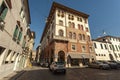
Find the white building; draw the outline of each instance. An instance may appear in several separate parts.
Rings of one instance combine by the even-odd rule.
[[[93,40],[95,50],[96,56],[96,60],[119,60],[120,62],[120,38],[119,37],[109,36],[103,36],[105,37],[101,37],[95,40]]]
[[[28,0],[0,0],[0,78],[4,77],[4,76],[9,74],[15,70],[17,70],[21,65],[21,69],[22,68],[25,62],[25,58],[21,58],[25,55],[22,55],[23,47],[25,47],[25,42],[26,44],[25,37],[26,33],[30,23],[31,23],[30,18],[29,9]]]

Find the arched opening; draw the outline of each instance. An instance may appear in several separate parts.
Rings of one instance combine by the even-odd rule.
[[[109,54],[110,60],[114,60],[114,59],[112,54]]]
[[[64,51],[59,51],[58,54],[58,61],[62,61],[65,62],[65,55]]]

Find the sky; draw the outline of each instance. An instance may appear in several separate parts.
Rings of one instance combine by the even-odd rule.
[[[58,3],[62,4],[66,6],[81,12],[83,12],[89,15],[90,15],[88,19],[89,19],[89,23],[90,31],[92,39],[95,39],[101,36],[103,36],[103,32],[106,32],[106,35],[117,36],[115,37],[120,37],[120,0],[29,0],[29,4],[31,20],[30,29],[33,31],[35,31],[36,35],[34,49],[36,49],[36,47],[40,44],[40,40],[44,29],[45,27],[45,22],[49,14],[49,12],[51,8],[53,1],[57,2]]]

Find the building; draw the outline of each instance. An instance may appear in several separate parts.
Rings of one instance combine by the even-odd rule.
[[[42,58],[41,51],[41,45],[37,45],[39,46],[36,48],[36,55],[35,60],[37,64],[40,64],[40,60],[41,62],[42,60],[41,56]]]
[[[96,60],[117,60],[115,61],[119,60],[120,62],[120,37],[116,37],[108,35],[106,36],[105,36],[98,38],[94,40],[93,41],[96,55]]]
[[[4,77],[4,76],[9,74],[15,70],[19,70],[23,68],[24,68],[25,63],[25,59],[24,55],[25,55],[23,52],[23,48],[26,46],[24,45],[28,42],[24,39],[26,38],[25,36],[27,35],[27,31],[31,22],[29,9],[28,0],[0,0],[0,78]]]
[[[89,15],[86,14],[73,9],[65,6],[61,4],[54,2],[53,2],[49,15],[47,21],[44,31],[42,35],[42,37],[40,41],[41,45],[41,55],[44,55],[40,58],[43,58],[43,62],[44,61],[51,63],[53,61],[65,61],[66,63],[66,67],[69,66],[80,66],[87,64],[90,60],[94,59],[94,51],[91,39],[90,29],[89,28],[88,19]]]

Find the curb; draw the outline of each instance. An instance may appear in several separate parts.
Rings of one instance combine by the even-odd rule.
[[[20,71],[14,72],[7,76],[2,79],[0,79],[1,80],[16,80],[26,72],[27,71],[24,70]]]

